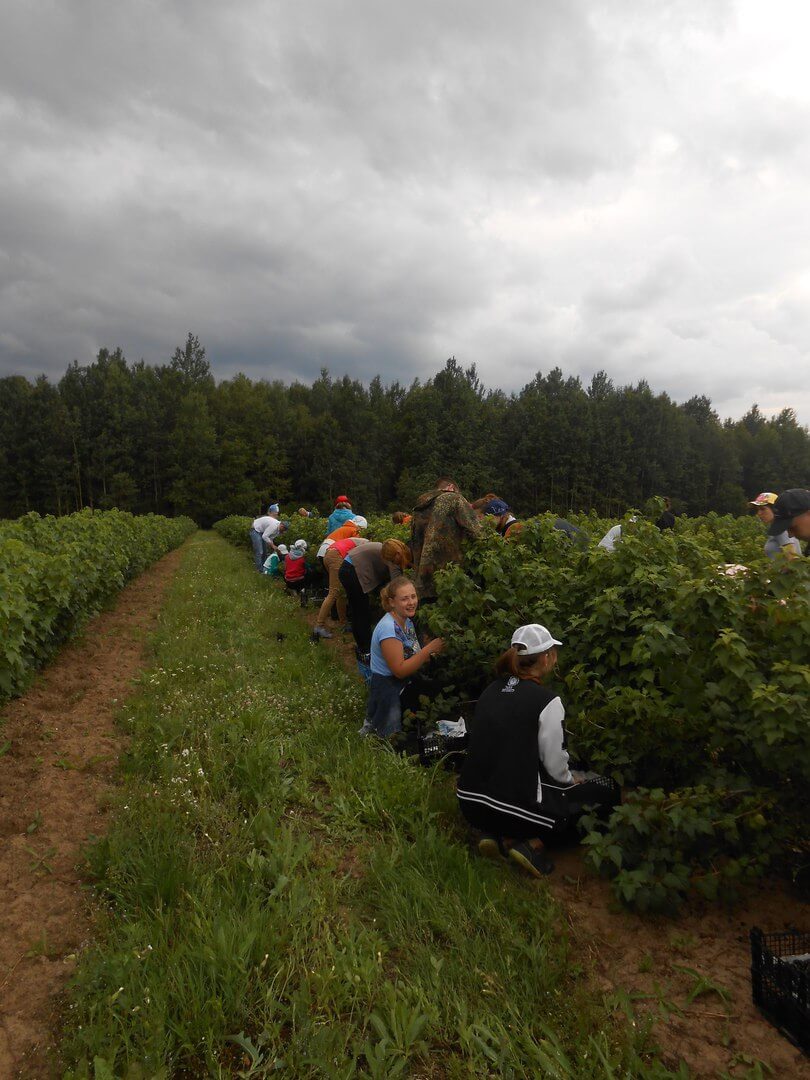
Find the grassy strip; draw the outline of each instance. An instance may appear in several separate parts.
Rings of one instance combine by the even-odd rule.
[[[339,670],[329,652],[312,646],[294,603],[271,581],[253,574],[247,557],[210,534],[196,535],[170,593],[154,645],[156,663],[124,710],[133,745],[124,762],[125,790],[112,833],[93,844],[88,863],[106,907],[98,945],[84,952],[73,990],[71,1016],[63,1047],[70,1077],[259,1076],[276,1069],[289,1076],[448,1076],[662,1077],[668,1073],[638,1056],[638,1037],[628,1024],[618,1025],[592,997],[568,953],[562,921],[544,886],[468,855],[446,775],[432,773],[356,736],[363,705],[358,681]]]

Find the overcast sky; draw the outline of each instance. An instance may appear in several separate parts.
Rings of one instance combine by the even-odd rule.
[[[0,373],[60,375],[74,358],[86,364],[101,346],[121,346],[129,359],[164,363],[191,328],[201,339],[216,374],[310,380],[319,370],[405,381],[434,374],[449,355],[476,365],[486,384],[511,390],[556,365],[587,380],[601,367],[619,384],[643,378],[680,401],[706,393],[723,416],[740,416],[755,400],[767,414],[789,406],[810,424],[810,67],[806,55],[810,7],[804,0],[500,0],[301,0],[297,3],[196,0],[0,0]]]

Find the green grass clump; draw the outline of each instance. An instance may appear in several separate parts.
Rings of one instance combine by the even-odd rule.
[[[265,1076],[445,1076],[664,1077],[665,1069],[640,1057],[641,1038],[624,1020],[620,1026],[586,984],[568,952],[564,924],[545,886],[469,855],[447,773],[422,770],[382,746],[357,738],[364,704],[359,681],[340,669],[330,651],[313,645],[293,601],[274,583],[253,573],[248,556],[210,534],[196,535],[170,593],[153,646],[154,661],[121,715],[132,741],[123,761],[124,783],[112,830],[89,848],[88,868],[104,908],[97,943],[83,952],[73,987],[63,1053],[70,1077]]]

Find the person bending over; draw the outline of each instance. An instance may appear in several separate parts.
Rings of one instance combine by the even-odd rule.
[[[263,561],[266,555],[266,547],[263,535],[268,526],[277,524],[279,516],[279,505],[274,503],[269,506],[267,514],[254,519],[249,532],[254,558],[254,563],[257,570],[261,572]]]
[[[479,518],[460,492],[454,481],[446,476],[436,480],[435,488],[420,497],[414,509],[411,525],[411,550],[413,558],[414,582],[421,602],[435,599],[437,594],[434,577],[436,571],[450,564],[463,562],[462,541],[479,536],[480,530]]]
[[[510,538],[515,539],[524,527],[516,518],[508,504],[503,500],[496,498],[490,501],[484,508],[484,514],[494,517],[496,532],[505,539]]]
[[[486,688],[477,703],[467,756],[458,783],[457,795],[462,814],[473,827],[482,831],[478,851],[487,856],[509,858],[537,878],[554,870],[541,838],[564,829],[584,806],[613,801],[615,797],[608,785],[594,783],[599,779],[570,771],[563,724],[565,713],[559,696],[542,685],[556,666],[558,641],[542,624],[520,626],[512,636],[510,648],[495,663],[497,678]]]
[[[355,515],[343,524],[331,532],[325,539],[335,541],[343,539],[352,538],[357,536],[368,527],[367,519],[361,515]]]
[[[386,613],[375,627],[371,641],[371,679],[365,722],[360,731],[361,735],[377,734],[383,739],[402,731],[402,695],[409,682],[432,657],[443,651],[444,641],[436,637],[421,648],[413,622],[418,603],[415,586],[409,578],[400,575],[381,591],[381,602]]]
[[[284,564],[288,551],[287,545],[279,544],[266,560],[263,565],[263,573],[272,576],[280,576],[283,574]]]
[[[338,578],[346,593],[352,630],[355,640],[359,659],[369,653],[372,633],[369,594],[399,575],[411,565],[411,555],[407,545],[396,539],[388,539],[383,543],[371,542],[355,547],[345,555],[339,569]]]
[[[355,536],[337,540],[327,539],[321,546],[318,555],[323,551],[322,561],[324,569],[328,577],[328,590],[319,611],[313,633],[314,637],[329,639],[333,636],[327,625],[327,619],[336,605],[338,621],[345,628],[347,624],[347,603],[346,594],[339,575],[345,556],[358,546],[368,543],[363,537]]]

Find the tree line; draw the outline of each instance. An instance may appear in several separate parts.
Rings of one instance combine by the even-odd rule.
[[[166,364],[128,363],[121,349],[101,349],[92,364],[72,363],[58,382],[14,376],[0,379],[0,517],[15,517],[30,510],[61,515],[86,507],[188,515],[204,525],[231,513],[256,514],[271,498],[328,510],[337,494],[346,493],[362,509],[408,508],[439,474],[451,473],[470,497],[495,490],[521,514],[592,509],[611,517],[656,495],[670,495],[674,509],[691,514],[743,512],[748,499],[760,491],[810,485],[810,434],[789,408],[769,419],[754,405],[739,421],[721,420],[705,395],[677,405],[666,393],[654,393],[646,381],[618,387],[601,371],[586,384],[554,367],[512,394],[483,386],[474,366],[465,368],[452,357],[432,379],[384,384],[378,375],[368,385],[347,376],[333,378],[325,369],[311,385],[235,377],[216,383],[199,339],[191,333]]]

